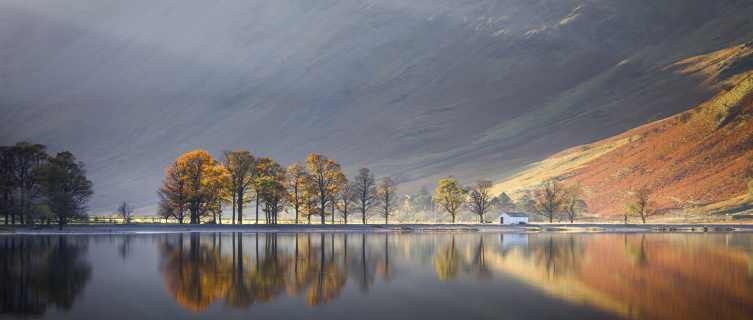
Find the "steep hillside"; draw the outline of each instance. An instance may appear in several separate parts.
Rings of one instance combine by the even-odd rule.
[[[654,190],[657,209],[668,212],[712,213],[721,211],[732,212],[749,210],[753,204],[753,196],[749,194],[747,185],[753,178],[753,76],[753,64],[753,42],[747,44],[686,60],[669,67],[680,73],[695,72],[708,77],[709,81],[715,82],[720,78],[730,78],[720,84],[725,90],[703,104],[671,118],[650,123],[603,141],[563,151],[529,167],[525,172],[498,185],[496,191],[510,190],[514,194],[532,187],[547,176],[558,176],[570,181],[580,181],[589,192],[585,199],[591,212],[604,216],[621,215],[624,211],[624,203],[629,197],[628,192],[631,188],[649,187]]]
[[[702,71],[668,66],[692,57],[748,42],[753,36],[753,5],[748,1],[676,0],[652,1],[620,0],[464,0],[404,0],[346,1],[333,0],[205,1],[86,0],[56,1],[9,0],[0,2],[0,145],[26,140],[48,145],[52,150],[69,150],[89,164],[89,173],[97,191],[91,207],[106,208],[125,200],[144,207],[155,204],[154,192],[171,160],[186,152],[204,148],[217,157],[223,149],[247,149],[257,155],[273,157],[286,166],[314,152],[327,154],[343,164],[350,175],[362,166],[370,166],[380,177],[390,175],[400,180],[403,193],[453,173],[464,181],[485,177],[499,178],[557,151],[618,134],[656,113],[674,115],[710,98],[719,91]]]

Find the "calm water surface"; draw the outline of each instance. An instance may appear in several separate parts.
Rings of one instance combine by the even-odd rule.
[[[753,236],[746,234],[396,234],[176,233],[168,234],[61,236],[0,235],[0,318],[97,319],[131,319],[204,318],[245,319],[252,317],[296,318],[439,319],[610,319],[753,319]]]

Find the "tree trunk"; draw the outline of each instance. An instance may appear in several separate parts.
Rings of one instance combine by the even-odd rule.
[[[231,197],[232,199],[232,215],[231,224],[235,224],[236,205],[236,200],[235,191]]]
[[[333,198],[332,204],[332,208],[333,212],[332,215],[331,224],[335,225],[334,224],[335,214],[335,205],[334,200]]]
[[[258,198],[257,196],[256,203],[256,220],[255,224],[258,224],[259,218],[259,205]]]

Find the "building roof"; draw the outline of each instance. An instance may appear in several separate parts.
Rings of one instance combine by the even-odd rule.
[[[502,213],[505,214],[509,216],[510,217],[528,217],[528,216],[522,213],[514,212],[506,212]]]

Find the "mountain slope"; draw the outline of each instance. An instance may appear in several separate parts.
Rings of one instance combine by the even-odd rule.
[[[310,152],[323,153],[342,163],[349,174],[366,165],[379,175],[397,177],[404,192],[455,173],[462,181],[499,176],[562,149],[618,134],[656,113],[675,114],[712,97],[719,90],[696,71],[681,73],[667,65],[751,40],[753,5],[746,1],[671,0],[663,1],[583,1],[567,0],[367,1],[307,0],[193,2],[189,1],[36,1],[10,0],[0,3],[0,62],[0,144],[7,145],[23,140],[46,144],[53,150],[70,150],[86,163],[96,191],[91,207],[104,208],[125,200],[143,206],[155,204],[154,192],[173,158],[196,149],[205,149],[217,157],[223,149],[247,149],[256,155],[272,157],[285,165],[302,161]]]
[[[705,103],[674,117],[650,123],[608,139],[558,153],[539,163],[530,166],[528,171],[496,186],[496,191],[510,190],[514,194],[533,187],[547,176],[558,176],[570,181],[580,181],[588,191],[585,198],[591,212],[604,216],[621,215],[624,211],[624,204],[630,197],[628,191],[633,188],[646,187],[653,188],[657,209],[668,212],[712,213],[722,211],[734,212],[748,210],[753,203],[753,195],[749,194],[747,185],[753,178],[753,81],[753,64],[753,42],[747,44],[686,60],[669,67],[681,73],[694,72],[705,75],[713,83],[721,77],[730,77],[723,84],[724,90]]]

